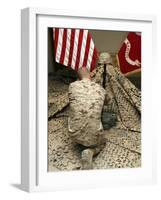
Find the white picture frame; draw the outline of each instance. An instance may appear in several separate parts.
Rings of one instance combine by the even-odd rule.
[[[151,115],[152,104],[150,94],[152,88],[149,79],[151,76],[151,68],[152,62],[155,71],[155,66],[156,30],[156,21],[155,16],[147,15],[117,14],[98,12],[89,12],[69,11],[38,8],[24,8],[21,13],[21,45],[22,49],[21,58],[21,186],[23,190],[31,192],[36,191],[50,191],[68,189],[91,188],[104,187],[116,185],[125,185],[148,184],[156,183],[156,168],[155,135],[152,129],[152,123],[155,119]],[[47,36],[47,27],[66,27],[67,24],[74,28],[77,21],[77,28],[82,28],[106,30],[110,30],[141,31],[143,35],[142,54],[143,59],[142,68],[142,87],[143,91],[142,102],[142,110],[143,114],[142,121],[142,168],[126,169],[98,170],[71,172],[47,172],[47,86],[47,40],[45,39]]]

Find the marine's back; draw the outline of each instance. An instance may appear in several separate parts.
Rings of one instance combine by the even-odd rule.
[[[101,114],[104,102],[105,96],[105,90],[98,84],[88,79],[82,79],[84,80],[76,81],[70,84],[69,89],[70,112],[69,116],[68,125],[69,131],[71,135],[75,141],[86,146],[95,145],[97,144],[98,139],[98,135],[99,135],[102,128],[101,118]]]

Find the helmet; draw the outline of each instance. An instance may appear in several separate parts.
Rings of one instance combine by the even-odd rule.
[[[107,52],[103,52],[101,53],[100,53],[98,61],[98,64],[105,64],[112,63],[112,59],[110,54]]]

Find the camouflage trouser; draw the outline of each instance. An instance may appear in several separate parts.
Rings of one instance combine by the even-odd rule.
[[[103,130],[98,132],[101,134],[98,134],[98,137],[97,144],[95,144],[87,146],[84,145],[84,142],[82,142],[79,140],[76,139],[78,138],[73,138],[73,142],[74,141],[76,146],[77,146],[80,151],[82,151],[86,149],[90,149],[92,150],[94,155],[97,155],[104,147],[106,143],[106,141],[104,137]]]

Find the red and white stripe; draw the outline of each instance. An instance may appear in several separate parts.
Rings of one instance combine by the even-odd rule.
[[[95,68],[95,64],[98,56],[96,48],[92,39],[91,35],[88,30],[78,29],[69,29],[57,28],[53,28],[54,47],[55,55],[55,61],[66,66],[68,66],[75,70],[79,69],[81,67],[85,67],[89,69],[91,71]]]

